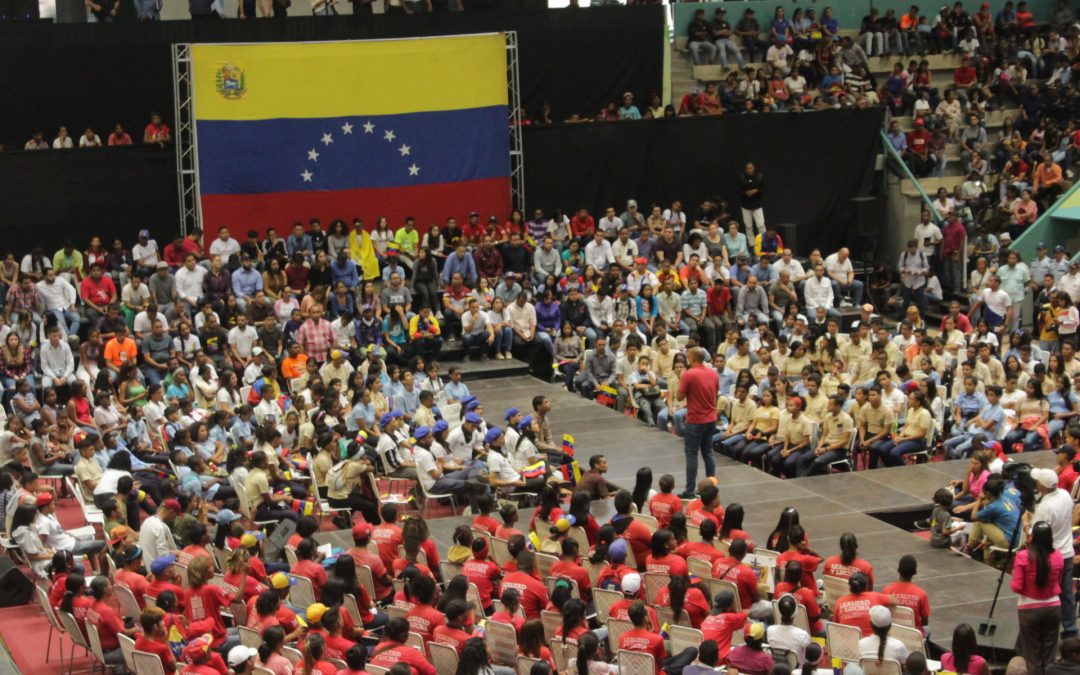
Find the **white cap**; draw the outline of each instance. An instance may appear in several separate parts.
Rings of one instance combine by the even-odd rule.
[[[641,582],[642,582],[640,574],[633,572],[623,577],[621,584],[622,591],[626,594],[637,594],[641,587]]]
[[[1045,488],[1051,489],[1057,487],[1058,483],[1058,475],[1054,470],[1046,468],[1039,468],[1031,470],[1031,476],[1034,480]]]
[[[891,610],[884,606],[878,605],[871,608],[869,614],[871,623],[874,627],[883,628],[892,624],[892,620]]]
[[[242,645],[238,645],[229,651],[227,660],[230,667],[236,668],[245,662],[250,658],[258,654],[256,649]]]
[[[805,315],[804,315],[800,313],[796,315],[796,322],[801,322],[807,324],[809,323],[808,320]]]
[[[257,346],[252,349],[252,354],[255,355],[259,355],[263,353],[265,351],[260,347]]]

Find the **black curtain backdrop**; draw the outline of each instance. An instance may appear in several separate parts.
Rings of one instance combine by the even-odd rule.
[[[584,206],[598,218],[609,205],[622,211],[627,199],[635,198],[646,215],[653,203],[666,207],[677,198],[691,218],[703,200],[717,197],[728,202],[730,213],[742,224],[736,193],[736,176],[746,161],[753,161],[766,176],[764,211],[767,225],[796,224],[799,253],[807,253],[813,246],[828,250],[852,243],[856,225],[851,198],[866,194],[871,186],[884,109],[755,114],[722,117],[527,127],[524,139],[527,214],[534,208],[575,210]]]
[[[0,201],[0,253],[13,252],[20,256],[36,245],[42,245],[50,254],[59,248],[64,239],[71,238],[80,250],[86,247],[92,234],[101,236],[104,246],[109,247],[113,238],[119,238],[130,248],[139,229],[148,229],[162,245],[178,232],[178,205],[175,154],[170,150],[142,147],[126,148],[23,152],[0,155],[0,185],[4,186],[6,198]]]
[[[60,125],[67,125],[73,137],[91,125],[103,140],[118,121],[136,138],[155,109],[172,125],[173,107],[171,45],[177,43],[299,41],[433,36],[517,30],[518,34],[522,95],[528,114],[535,117],[544,101],[551,103],[556,120],[574,113],[594,115],[609,101],[618,99],[625,90],[634,92],[642,106],[651,92],[660,92],[663,72],[663,6],[644,6],[557,10],[522,8],[412,16],[349,16],[249,21],[171,21],[148,24],[131,23],[87,24],[0,23],[0,98],[8,103],[0,108],[0,141],[9,149],[22,146],[35,130],[42,130],[51,141]]]

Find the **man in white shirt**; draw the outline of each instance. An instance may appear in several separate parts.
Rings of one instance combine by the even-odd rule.
[[[637,257],[634,261],[635,266],[634,271],[627,275],[626,284],[632,296],[639,295],[643,286],[648,285],[653,288],[654,294],[658,291],[659,281],[655,274],[647,269],[648,260],[643,257]]]
[[[210,246],[210,252],[211,256],[220,256],[223,262],[227,262],[232,255],[238,255],[241,250],[240,244],[236,240],[232,238],[227,227],[220,227],[218,237]]]
[[[600,218],[597,223],[597,231],[610,239],[614,239],[617,233],[624,225],[621,219],[617,217],[614,207],[608,207],[604,217]]]
[[[780,272],[785,271],[789,273],[790,280],[794,283],[801,283],[807,276],[801,263],[793,258],[791,249],[785,248],[780,259],[773,263],[772,268],[772,278],[777,279],[780,277]]]
[[[415,453],[418,479],[428,493],[445,495],[450,494],[459,499],[463,493],[470,505],[471,513],[479,513],[476,502],[476,496],[489,493],[489,487],[478,479],[486,470],[486,466],[481,463],[472,467],[448,473],[443,472],[431,451],[433,439],[430,428],[422,425],[413,432],[413,436],[416,440]]]
[[[839,313],[833,306],[834,297],[832,283],[825,275],[825,266],[819,263],[814,269],[814,274],[804,282],[803,290],[806,306],[806,312],[810,314],[815,313],[818,307],[824,307],[829,314],[839,317]]]
[[[474,452],[483,452],[484,437],[479,428],[483,419],[475,413],[467,413],[462,420],[462,424],[450,431],[447,437],[447,449],[456,462],[462,466],[471,467],[474,461]]]
[[[1008,325],[1014,310],[1011,299],[1008,293],[1000,289],[1000,279],[996,273],[988,278],[988,287],[981,291],[975,303],[969,311],[969,320],[980,307],[984,308],[983,317],[992,331],[1001,334]]]
[[[203,287],[204,279],[208,271],[197,264],[196,256],[190,253],[184,256],[184,264],[174,275],[176,291],[180,301],[189,304],[192,314],[198,309],[200,302],[203,297]]]
[[[178,500],[169,498],[163,501],[155,514],[145,519],[140,527],[138,544],[143,553],[144,564],[149,568],[154,559],[169,555],[177,549],[170,527],[182,511]]]
[[[154,273],[159,261],[159,248],[157,242],[150,238],[150,232],[144,229],[140,231],[138,236],[139,240],[132,248],[132,255],[135,265],[134,273],[145,278]]]
[[[586,263],[593,266],[598,271],[606,271],[610,265],[615,263],[615,258],[612,247],[610,242],[606,240],[602,231],[598,229],[594,234],[593,240],[588,243],[585,248],[585,253]]]
[[[105,541],[95,540],[92,527],[88,528],[89,534],[77,533],[81,536],[74,536],[59,523],[55,514],[56,508],[54,495],[48,492],[37,493],[35,503],[39,512],[33,523],[34,530],[44,539],[45,546],[55,551],[66,551],[75,556],[88,555],[94,570],[105,571],[104,561],[99,557],[105,546]]]
[[[1075,303],[1080,297],[1080,261],[1073,260],[1069,264],[1069,269],[1068,273],[1062,276],[1055,284],[1054,289],[1064,292],[1069,294],[1070,298]]]
[[[922,253],[929,259],[933,259],[937,252],[937,245],[941,243],[943,236],[942,232],[938,226],[931,219],[931,214],[929,210],[923,209],[921,215],[921,222],[915,226],[914,232],[914,236]]]
[[[234,366],[238,371],[242,372],[250,361],[253,347],[258,340],[257,330],[247,324],[247,316],[241,313],[237,317],[237,325],[228,332],[228,341],[230,353]]]
[[[45,389],[64,386],[70,384],[75,367],[73,354],[67,341],[61,339],[59,327],[53,327],[49,332],[47,341],[41,346],[39,351],[42,376],[42,387]]]
[[[638,250],[636,242],[629,238],[629,231],[625,226],[618,231],[618,237],[611,246],[615,264],[616,264],[626,273],[634,270],[634,260],[638,254]]]
[[[841,297],[841,307],[849,307],[862,304],[864,285],[861,281],[855,278],[854,270],[849,255],[849,248],[844,247],[825,258],[824,265],[832,284],[834,297]],[[844,298],[844,293],[851,293],[852,301],[848,303]]]
[[[1054,548],[1061,554],[1064,561],[1060,596],[1062,632],[1063,637],[1077,637],[1075,598],[1072,585],[1074,552],[1072,526],[1073,502],[1069,493],[1058,486],[1058,475],[1053,469],[1039,468],[1031,471],[1039,499],[1033,515],[1026,511],[1024,518],[1024,527],[1030,532],[1031,524],[1043,521],[1049,524],[1053,533]]]
[[[69,282],[59,277],[53,269],[49,268],[45,273],[44,278],[36,284],[38,294],[41,299],[44,312],[52,313],[60,324],[65,326],[69,336],[78,335],[81,317],[75,309],[77,297],[76,289]]]
[[[614,303],[602,287],[595,293],[587,298],[585,302],[593,328],[600,333],[606,335],[610,329],[614,322]]]

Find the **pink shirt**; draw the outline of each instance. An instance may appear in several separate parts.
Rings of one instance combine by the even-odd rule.
[[[1010,587],[1018,596],[1018,610],[1041,608],[1060,605],[1060,584],[1063,568],[1063,560],[1061,554],[1055,550],[1049,557],[1050,573],[1046,584],[1040,587],[1036,585],[1036,579],[1037,569],[1033,561],[1029,559],[1029,550],[1025,549],[1015,555],[1013,575],[1010,582]]]

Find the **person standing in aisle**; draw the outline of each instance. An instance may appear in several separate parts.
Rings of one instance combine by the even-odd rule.
[[[717,421],[716,402],[719,390],[719,377],[715,370],[705,364],[705,351],[698,346],[687,351],[689,367],[680,379],[676,399],[686,402],[687,413],[684,430],[684,449],[686,457],[686,488],[680,497],[692,499],[697,482],[698,452],[702,455],[706,476],[710,478],[715,475],[715,461],[713,456],[712,441]]]

